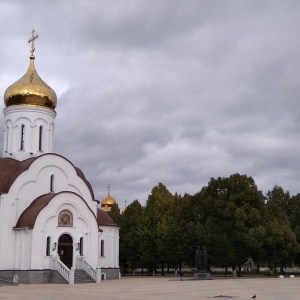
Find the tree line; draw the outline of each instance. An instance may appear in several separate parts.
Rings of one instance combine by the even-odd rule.
[[[163,276],[164,269],[171,266],[180,269],[184,265],[194,267],[194,254],[198,245],[205,246],[209,255],[209,266],[228,268],[227,267],[237,268],[237,272],[241,272],[241,268],[250,256],[258,266],[264,265],[275,271],[278,266],[283,273],[283,268],[292,264],[300,264],[300,194],[292,196],[280,186],[276,186],[264,195],[257,187],[253,178],[245,175],[234,174],[229,177],[211,178],[207,185],[194,195],[172,195],[164,185],[160,183],[152,189],[145,206],[141,205],[138,200],[133,201],[122,214],[117,205],[113,206],[110,215],[120,228],[120,263],[123,274],[127,271],[128,267],[132,270],[139,268],[150,271],[160,267]]]

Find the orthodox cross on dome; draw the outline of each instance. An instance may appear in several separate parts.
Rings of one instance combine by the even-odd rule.
[[[33,28],[31,36],[28,41],[29,45],[31,42],[31,51],[30,49],[31,54],[30,58],[33,59],[35,58],[34,54],[35,48],[34,44],[34,40],[38,38],[39,35],[37,33],[35,36],[35,31]]]
[[[109,183],[107,187],[108,191],[108,195],[110,192],[111,187]]]

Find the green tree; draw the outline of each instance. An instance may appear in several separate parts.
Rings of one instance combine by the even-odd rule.
[[[172,195],[162,183],[157,184],[159,185],[152,189],[151,193],[148,197],[144,212],[143,225],[140,234],[142,242],[140,252],[141,262],[150,269],[152,270],[156,268],[158,262],[160,262],[162,269],[164,269],[164,264],[166,260],[167,251],[166,247],[166,243],[163,241],[166,239],[168,226],[166,224],[166,212],[170,206],[170,204],[172,201]]]
[[[258,190],[253,178],[238,174],[234,174],[227,178],[212,178],[208,184],[208,186],[203,188],[200,193],[196,195],[198,204],[197,207],[200,223],[198,226],[197,235],[199,242],[206,245],[213,263],[225,266],[240,267],[247,259],[250,256],[259,260],[263,249],[263,244],[265,235],[264,220],[265,211],[264,204],[264,199],[262,193]]]
[[[203,228],[201,216],[198,212],[197,205],[197,197],[186,194],[182,197],[178,197],[177,202],[177,216],[176,216],[178,224],[178,240],[177,244],[178,250],[178,263],[185,263],[193,267],[195,266],[195,251],[201,239]]]
[[[141,245],[141,238],[140,233],[142,222],[143,212],[143,208],[138,200],[134,200],[125,210],[121,217],[121,221],[120,238],[120,261],[123,267],[123,274],[125,275],[127,265],[129,264],[133,272],[134,272],[140,261],[139,253]]]
[[[277,205],[286,215],[289,215],[290,213],[290,202],[291,198],[289,193],[288,191],[284,191],[284,189],[280,186],[275,185],[273,189],[272,190],[267,192],[266,197],[267,204],[268,203],[272,202],[272,203]]]
[[[288,216],[284,213],[281,207],[275,202],[271,201],[267,203],[267,209],[266,236],[265,249],[268,259],[270,266],[276,270],[276,267],[279,263],[281,274],[283,271],[283,267],[285,263],[293,258],[298,252],[299,248],[297,242],[296,235],[292,230]]]
[[[190,246],[195,234],[194,222],[191,221],[191,216],[192,208],[190,205],[190,197],[186,194],[182,197],[176,193],[174,196],[170,197],[167,209],[162,213],[161,218],[158,224],[158,251],[161,262],[165,262],[168,265],[178,266],[181,273],[181,267],[183,263],[190,263],[190,258],[195,256],[190,254],[194,252],[194,245]]]
[[[119,207],[117,203],[116,203],[112,205],[111,209],[112,210],[108,212],[108,214],[112,219],[116,225],[119,225],[120,221],[120,216],[121,216]]]
[[[297,206],[297,202],[295,196],[292,200],[288,191],[284,191],[282,187],[275,185],[273,189],[267,192],[266,197],[267,203],[266,205],[268,213],[267,222],[267,231],[266,246],[265,248],[269,263],[274,269],[278,263],[280,266],[280,271],[282,274],[284,265],[292,260],[296,256],[298,249],[297,237],[295,233],[296,227],[293,223],[295,208]]]
[[[289,218],[291,226],[292,229],[296,237],[298,245],[300,245],[300,194],[298,194],[290,198],[289,205]],[[295,255],[293,258],[293,261],[299,265],[300,265],[300,248],[299,250]]]

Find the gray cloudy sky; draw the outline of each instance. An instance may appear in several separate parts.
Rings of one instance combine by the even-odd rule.
[[[129,203],[136,199],[144,204],[153,187],[161,181],[172,192],[196,194],[212,177],[228,176],[236,172],[253,177],[259,189],[265,193],[277,183],[294,195],[300,191],[300,1],[228,0],[189,1],[171,0],[150,1],[136,0],[113,1],[109,0],[81,0],[23,1],[0,0],[0,94],[4,94],[5,89],[25,73],[29,63],[29,47],[27,41],[33,26],[40,35],[36,43],[36,66],[39,76],[57,92],[58,102],[55,130],[55,151],[69,159],[84,172],[94,188],[96,198],[100,200],[106,195],[108,182],[112,186],[111,193],[123,209],[125,199]],[[3,143],[3,130],[0,134],[0,149]],[[0,117],[0,126],[3,127],[3,117]],[[1,102],[1,111],[5,105]]]

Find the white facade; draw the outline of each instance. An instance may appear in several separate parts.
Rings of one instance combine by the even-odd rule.
[[[58,263],[63,272],[84,268],[86,265],[88,271],[101,269],[103,278],[119,278],[119,229],[108,215],[100,209],[99,201],[95,200],[92,188],[81,171],[77,168],[67,159],[53,152],[53,142],[54,122],[56,115],[55,110],[43,105],[30,105],[28,98],[26,103],[6,104],[4,111],[4,143],[3,156],[0,160],[0,278],[4,271],[20,271],[57,270]],[[26,92],[36,75],[32,60],[31,62],[30,84],[26,83],[27,73],[20,79],[17,88],[26,84]],[[14,85],[11,85],[9,97],[13,97]],[[34,94],[36,103],[40,103],[38,98],[40,94]]]
[[[118,253],[119,247],[119,228],[112,225],[101,225],[102,220],[97,219],[97,214],[106,214],[100,210],[98,202],[94,200],[91,188],[84,178],[79,176],[75,167],[65,158],[56,154],[45,154],[39,157],[19,162],[20,166],[25,163],[29,165],[27,170],[23,170],[19,176],[13,180],[8,193],[2,193],[0,197],[0,270],[36,270],[51,269],[51,258],[56,257],[60,258],[64,249],[60,247],[60,237],[67,234],[72,240],[71,245],[64,245],[71,248],[71,264],[67,267],[80,268],[80,260],[84,259],[94,268],[99,268],[119,269]],[[60,214],[66,210],[71,217],[71,221],[60,225]]]

